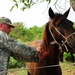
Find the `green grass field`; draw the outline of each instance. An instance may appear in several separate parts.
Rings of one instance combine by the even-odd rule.
[[[62,70],[62,75],[75,75],[75,67],[72,63],[68,62],[64,62],[62,63],[61,61],[60,65]],[[10,69],[8,75],[27,75],[27,70],[15,69]],[[12,70],[13,70],[13,71],[12,72]]]
[[[60,63],[60,64],[62,71],[62,75],[75,75],[75,67],[72,63],[68,62],[63,62],[65,63]]]

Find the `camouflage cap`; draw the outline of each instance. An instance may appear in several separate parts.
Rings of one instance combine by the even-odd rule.
[[[11,28],[14,28],[16,26],[13,26],[11,20],[5,17],[0,17],[0,23],[8,24]]]

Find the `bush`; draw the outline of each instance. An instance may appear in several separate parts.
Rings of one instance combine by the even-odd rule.
[[[70,53],[68,53],[64,52],[64,59],[68,61],[72,61],[72,58]],[[74,56],[75,57],[75,54],[73,54]],[[75,60],[75,58],[73,59]]]
[[[70,53],[66,53],[65,51],[64,55],[64,59],[68,61],[71,61],[71,57]]]
[[[25,64],[24,63],[14,59],[13,57],[10,57],[9,66],[9,68],[15,68],[20,67],[18,68],[25,66]]]

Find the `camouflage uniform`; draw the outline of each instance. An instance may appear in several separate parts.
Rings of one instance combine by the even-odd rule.
[[[11,55],[12,56],[16,59],[24,62],[28,61],[26,62],[33,61],[37,62],[38,61],[37,52],[35,48],[29,46],[16,41],[17,40],[15,40],[7,35],[7,34],[1,31],[0,32],[0,72],[5,71],[7,71],[8,67],[8,63]],[[0,73],[0,75],[7,75],[7,73]]]

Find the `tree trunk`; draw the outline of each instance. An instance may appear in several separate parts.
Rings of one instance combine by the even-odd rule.
[[[70,0],[70,4],[74,11],[75,11],[75,0]]]

